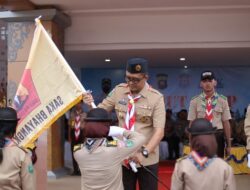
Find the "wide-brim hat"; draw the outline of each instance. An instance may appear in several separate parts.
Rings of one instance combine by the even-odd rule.
[[[105,109],[101,108],[95,108],[91,110],[87,113],[87,114],[86,118],[83,120],[88,121],[103,122],[107,122],[105,121],[110,122],[112,120],[109,114]]]
[[[17,114],[16,110],[10,107],[6,107],[4,108],[0,108],[0,121],[7,121],[14,122],[19,120],[18,116],[17,118]]]
[[[192,135],[201,135],[212,134],[216,133],[216,129],[218,128],[212,126],[212,123],[207,120],[208,119],[198,118],[200,119],[195,119],[192,123],[190,128],[187,129],[188,132]]]

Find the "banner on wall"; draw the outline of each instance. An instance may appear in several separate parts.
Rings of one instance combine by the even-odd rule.
[[[51,126],[55,121],[69,109],[82,99],[82,95],[85,90],[52,40],[38,19],[36,21],[36,27],[28,60],[13,102],[13,106],[17,111],[19,119],[20,118],[14,140],[19,145],[25,147],[36,140],[44,130]]]

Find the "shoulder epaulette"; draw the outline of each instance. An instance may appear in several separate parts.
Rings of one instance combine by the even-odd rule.
[[[198,95],[197,95],[193,97],[192,96],[191,100],[195,99],[200,96]]]
[[[118,145],[118,141],[116,140],[110,140],[112,141],[107,141],[106,146],[109,147],[117,147]]]
[[[121,83],[116,86],[118,87],[128,87],[128,84],[126,83]]]
[[[222,99],[227,100],[227,97],[221,94],[219,94],[219,95]]]
[[[114,89],[110,92],[109,93],[107,96],[108,97],[110,97],[113,93],[115,89]]]
[[[159,95],[162,95],[159,91],[151,87],[149,87],[148,90]]]
[[[81,145],[83,144],[78,144],[74,146],[73,151],[74,152],[75,152],[81,149]]]
[[[181,157],[176,160],[178,162],[179,162],[187,158],[189,156],[187,155],[182,157]]]
[[[126,88],[129,86],[125,83],[121,83],[119,84],[114,88],[113,89],[107,96],[108,97],[112,96],[112,95],[117,88]]]

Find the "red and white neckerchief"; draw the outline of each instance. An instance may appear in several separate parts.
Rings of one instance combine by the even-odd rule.
[[[204,98],[206,99],[206,110],[205,119],[206,119],[212,123],[213,119],[213,110],[212,101],[212,97],[208,97]]]
[[[199,166],[204,166],[207,161],[208,161],[208,157],[203,157],[199,156],[197,152],[196,151],[192,151],[191,154],[191,155],[197,164],[199,164]]]
[[[79,140],[78,139],[80,135],[80,132],[81,118],[80,112],[77,112],[76,110],[75,123],[74,121],[74,126],[75,132],[74,130],[75,136],[75,140]]]
[[[134,131],[134,127],[136,119],[135,114],[135,104],[139,99],[142,96],[140,95],[139,95],[133,98],[130,93],[129,95],[128,93],[128,99],[129,99],[128,103],[128,107],[126,115],[124,128],[127,130]],[[127,159],[124,160],[124,164],[128,169],[129,167],[129,160]]]
[[[135,104],[139,99],[142,96],[140,95],[139,95],[133,98],[130,93],[128,96],[129,101],[128,102],[128,109],[126,115],[125,121],[125,125],[124,127],[128,130],[134,131],[134,125],[136,120],[135,113]]]

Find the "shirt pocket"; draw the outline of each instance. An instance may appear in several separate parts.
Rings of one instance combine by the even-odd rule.
[[[220,119],[222,115],[223,110],[222,107],[216,106],[213,111],[215,113],[213,114],[215,118]]]
[[[118,104],[120,105],[115,105],[115,108],[117,116],[120,121],[120,119],[124,120],[126,117],[127,109],[127,105],[122,105]]]
[[[204,118],[205,116],[205,108],[201,107],[198,107],[197,110],[197,118]]]
[[[136,121],[140,123],[151,124],[152,124],[153,120],[152,122],[152,108],[148,107],[142,108],[144,107],[136,107]]]

